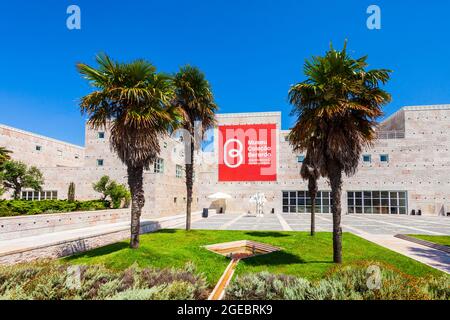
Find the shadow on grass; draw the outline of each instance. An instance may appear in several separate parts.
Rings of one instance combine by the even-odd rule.
[[[278,232],[273,232],[269,231],[265,232],[260,232],[254,231],[256,232],[246,232],[245,234],[256,237],[272,237],[276,238],[285,237],[289,237],[290,235],[285,234]]]
[[[101,256],[116,252],[130,247],[128,242],[118,242],[113,244],[83,252],[69,257],[63,258],[68,261],[83,257],[90,258]]]
[[[177,232],[177,230],[175,229],[161,229],[154,232],[155,233],[159,233],[172,234]]]
[[[275,266],[297,264],[302,264],[325,263],[330,264],[334,263],[330,260],[326,261],[306,261],[300,257],[284,251],[274,252],[269,254],[257,256],[250,258],[241,260],[241,264],[242,263],[247,266],[251,266],[255,267],[260,266]]]

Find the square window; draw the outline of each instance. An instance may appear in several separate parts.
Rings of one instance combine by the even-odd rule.
[[[305,159],[305,156],[304,155],[301,155],[297,156],[297,162],[299,163],[303,163]]]
[[[178,178],[182,178],[183,176],[183,167],[180,165],[176,165],[176,177]]]
[[[363,155],[363,162],[366,163],[371,163],[371,155]]]
[[[164,160],[161,158],[157,158],[155,162],[154,163],[154,172],[157,173],[163,173],[164,171]]]
[[[105,132],[98,132],[98,139],[104,139],[105,137]]]
[[[35,148],[36,151],[42,151],[42,146],[38,145],[36,145]]]
[[[97,166],[103,166],[104,164],[104,160],[102,159],[97,159]]]
[[[385,154],[381,154],[383,155],[380,155],[380,161],[383,162],[389,162],[389,155]]]

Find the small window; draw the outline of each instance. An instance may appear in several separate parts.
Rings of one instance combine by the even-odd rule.
[[[79,155],[75,155],[75,159],[79,159]]]
[[[177,203],[177,197],[174,197],[174,203]]]
[[[36,151],[41,151],[42,150],[42,146],[38,145],[36,145],[35,148]]]
[[[176,165],[176,177],[178,178],[182,178],[183,176],[183,167],[180,165]]]
[[[57,153],[59,157],[62,157],[62,150],[57,150]]]
[[[371,155],[363,155],[363,162],[366,163],[371,163]]]
[[[102,159],[97,159],[97,166],[103,166],[104,164],[104,160]]]
[[[284,141],[287,142],[289,141],[289,136],[287,135],[285,136],[284,137]]]
[[[163,173],[164,171],[164,160],[161,158],[157,158],[155,162],[154,163],[154,172],[157,173]]]
[[[163,145],[164,148],[167,148],[168,145],[167,142],[164,142]]]
[[[100,139],[104,139],[105,137],[105,132],[98,132],[98,138]]]
[[[383,162],[389,162],[389,155],[385,154],[381,154],[383,155],[380,155],[380,161]]]
[[[299,163],[303,163],[305,159],[305,156],[304,155],[301,155],[297,156],[297,162]]]

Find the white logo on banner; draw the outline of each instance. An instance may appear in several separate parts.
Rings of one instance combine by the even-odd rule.
[[[224,145],[224,163],[227,167],[232,168],[236,168],[240,166],[243,162],[244,158],[243,157],[243,147],[242,142],[236,139],[229,139]],[[228,160],[228,156],[230,158],[238,158],[238,160],[236,164],[230,164]],[[228,148],[229,144],[233,143],[237,143],[237,149],[232,149],[228,150]]]

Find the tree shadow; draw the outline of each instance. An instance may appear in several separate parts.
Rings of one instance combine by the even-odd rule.
[[[250,258],[244,259],[240,262],[247,266],[253,266],[251,267],[262,266],[275,266],[295,264],[301,264],[324,263],[330,264],[334,263],[330,260],[326,261],[307,261],[296,255],[283,251],[273,252],[268,254],[255,256]]]
[[[128,248],[129,248],[129,243],[127,242],[118,242],[113,244],[112,244],[101,247],[84,252],[68,257],[65,258],[66,261],[74,260],[78,258],[91,258],[109,254]]]
[[[175,229],[161,229],[156,231],[153,233],[157,233],[172,234],[177,232],[177,230]]]
[[[284,234],[279,232],[267,231],[253,231],[255,232],[250,231],[248,232],[245,233],[245,234],[256,237],[272,237],[276,238],[285,237],[290,237],[290,235]]]

